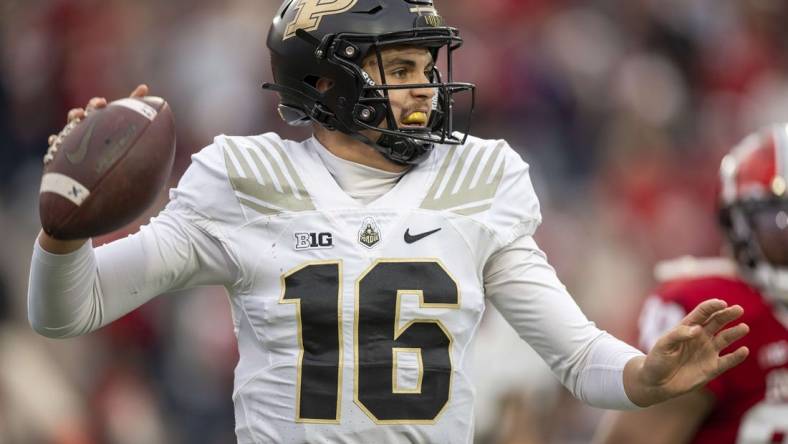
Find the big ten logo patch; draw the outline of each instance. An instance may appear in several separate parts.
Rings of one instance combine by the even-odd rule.
[[[327,232],[318,233],[314,232],[303,232],[294,234],[296,240],[295,249],[297,250],[320,249],[333,248],[333,237],[331,233]]]

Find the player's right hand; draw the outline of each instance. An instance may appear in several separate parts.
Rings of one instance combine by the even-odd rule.
[[[106,107],[108,103],[105,97],[92,97],[84,108],[73,108],[67,114],[67,122],[61,133],[50,135],[48,139],[48,143],[49,147],[44,158],[45,165],[51,162],[60,145],[63,138],[67,135],[92,111]],[[67,254],[78,250],[88,239],[62,240],[51,237],[42,229],[38,238],[39,245],[45,250],[54,254]],[[139,84],[131,93],[129,97],[143,97],[147,95],[149,90],[148,86],[144,84]]]
[[[43,160],[45,165],[52,161],[61,144],[62,140],[92,111],[106,107],[108,103],[106,98],[102,97],[92,97],[84,108],[72,108],[67,114],[67,122],[64,128],[57,134],[53,134],[48,137],[48,149]],[[147,95],[149,90],[148,86],[144,84],[139,84],[131,93],[129,97],[143,97]]]

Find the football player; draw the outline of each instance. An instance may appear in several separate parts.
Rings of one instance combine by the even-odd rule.
[[[240,355],[233,394],[238,442],[462,443],[473,440],[472,388],[465,368],[467,350],[488,298],[543,358],[572,394],[596,406],[624,409],[653,404],[692,390],[743,361],[749,351],[743,347],[722,356],[718,352],[747,333],[747,325],[725,326],[742,315],[742,308],[717,299],[705,301],[664,334],[647,356],[600,330],[581,313],[532,237],[542,218],[526,164],[504,140],[484,140],[466,135],[454,111],[460,94],[473,95],[474,85],[452,81],[452,56],[462,43],[457,30],[446,25],[430,0],[287,0],[274,18],[268,38],[275,83],[264,86],[280,95],[280,115],[292,125],[313,125],[314,136],[302,142],[284,140],[274,133],[243,137],[221,135],[195,156],[164,210],[137,234],[94,249],[89,241],[63,242],[42,232],[34,246],[29,293],[29,320],[37,332],[50,337],[74,336],[96,330],[165,291],[198,285],[221,285],[227,287]],[[92,109],[106,105],[99,97],[87,106]],[[77,120],[85,111],[74,110],[70,116]],[[143,85],[133,95],[148,94]]]
[[[744,308],[743,319],[753,330],[742,342],[753,354],[753,359],[713,380],[704,388],[650,408],[634,412],[610,414],[600,431],[599,441],[607,443],[788,443],[788,267],[788,197],[785,192],[788,175],[788,124],[770,126],[748,137],[725,157],[721,165],[720,222],[734,258],[683,258],[659,264],[655,275],[661,282],[654,295],[646,299],[640,320],[640,342],[643,349],[649,349],[668,328],[709,297],[717,297]]]

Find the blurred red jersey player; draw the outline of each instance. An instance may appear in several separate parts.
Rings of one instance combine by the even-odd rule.
[[[741,342],[751,350],[751,357],[735,369],[714,379],[703,389],[648,409],[610,415],[601,430],[600,441],[608,443],[788,443],[788,197],[785,192],[788,175],[788,124],[771,126],[751,135],[734,148],[721,164],[720,222],[733,258],[683,258],[658,264],[655,275],[661,283],[645,304],[639,322],[641,347],[648,350],[663,331],[705,299],[715,297],[744,307],[744,320],[751,328],[751,333]]]

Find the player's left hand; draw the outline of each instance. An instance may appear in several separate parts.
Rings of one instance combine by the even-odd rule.
[[[676,326],[663,335],[645,357],[636,358],[630,361],[625,369],[625,388],[632,401],[639,406],[648,406],[681,395],[704,385],[712,379],[741,363],[749,355],[749,350],[743,346],[730,353],[720,356],[721,351],[750,332],[749,327],[743,323],[723,329],[727,325],[743,315],[743,308],[737,305],[728,307],[726,301],[711,299],[701,303]]]

